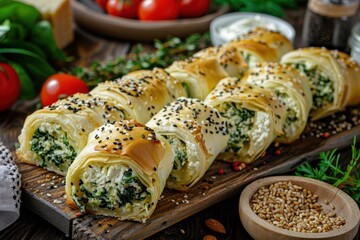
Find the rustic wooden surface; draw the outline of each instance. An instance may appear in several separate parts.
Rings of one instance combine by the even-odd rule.
[[[202,239],[204,235],[211,234],[220,239],[251,239],[241,225],[238,214],[238,199],[242,188],[246,183],[262,176],[289,172],[301,162],[309,160],[323,150],[330,149],[335,147],[342,148],[350,145],[353,135],[360,135],[360,127],[327,139],[311,137],[300,141],[284,149],[282,157],[275,157],[274,150],[270,149],[266,158],[258,161],[247,169],[259,168],[255,170],[235,173],[230,170],[230,165],[223,163],[216,163],[206,175],[203,180],[192,189],[188,194],[189,204],[181,203],[184,199],[184,193],[178,193],[167,190],[164,193],[165,199],[161,200],[151,220],[145,226],[128,222],[121,222],[111,219],[86,215],[74,220],[72,230],[73,236],[82,239],[90,239],[95,236],[106,239],[111,237],[122,238],[134,236],[133,239],[148,236],[151,228],[151,233],[160,232],[153,235],[148,239]],[[47,221],[51,221],[63,229],[71,228],[71,220],[67,226],[65,220],[75,217],[75,211],[71,211],[63,204],[53,204],[54,199],[62,200],[63,191],[62,178],[56,175],[31,166],[21,165],[25,188],[21,216],[19,220],[11,226],[0,233],[0,239],[66,239],[65,235]],[[77,53],[78,60],[75,64],[81,66],[86,66],[94,60],[105,62],[127,52],[131,47],[131,43],[119,42],[108,39],[100,39],[78,29],[76,41],[70,48]],[[13,150],[26,115],[33,112],[34,102],[21,102],[11,111],[0,113],[0,131],[1,137],[5,144]],[[214,218],[219,220],[226,226],[227,234],[217,234],[203,226],[206,218]],[[35,209],[26,209],[27,201],[33,201],[36,197],[48,200],[49,204],[43,208],[39,210],[38,214],[45,216],[46,222],[31,211]],[[301,30],[303,11],[288,11],[289,20],[295,27],[299,34]],[[228,174],[220,176],[215,174],[219,166],[228,170]],[[58,213],[50,212],[42,212],[55,207],[60,209]],[[296,43],[297,47],[301,45],[298,33]],[[58,188],[51,188],[51,182],[56,182]],[[267,163],[263,165],[265,159]],[[164,216],[164,212],[169,213]],[[155,225],[157,229],[152,229]],[[177,200],[180,204],[176,205]]]

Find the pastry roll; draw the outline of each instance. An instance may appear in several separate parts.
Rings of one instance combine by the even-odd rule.
[[[347,104],[355,104],[359,102],[357,95],[359,90],[358,86],[359,72],[357,64],[351,61],[347,55],[336,51],[332,51],[325,48],[317,48],[306,48],[300,49],[290,52],[283,56],[281,63],[290,64],[296,68],[302,73],[307,76],[311,84],[311,89],[313,96],[313,108],[310,114],[313,120],[319,119],[329,115],[337,111],[343,110]]]
[[[224,69],[228,76],[235,77],[241,77],[247,69],[247,64],[244,60],[240,53],[235,47],[228,45],[224,45],[222,46],[214,47],[210,47],[202,50],[194,54],[194,57],[210,59],[208,58],[214,58],[221,66]]]
[[[27,117],[19,137],[20,146],[17,150],[17,155],[20,161],[26,163],[40,166],[48,170],[53,171],[61,175],[66,175],[67,170],[77,155],[87,143],[88,134],[101,125],[109,122],[113,122],[124,118],[124,110],[114,102],[95,97],[90,94],[75,94],[75,95],[59,101],[49,106],[35,112]]]
[[[254,84],[261,87],[272,90],[276,95],[284,104],[286,108],[286,119],[282,128],[283,134],[277,137],[276,141],[283,143],[292,143],[300,136],[306,126],[310,110],[312,107],[312,96],[310,88],[310,84],[306,76],[301,75],[295,68],[287,65],[276,63],[259,63],[247,72],[242,80],[247,82],[250,84]]]
[[[180,81],[188,93],[187,96],[193,98],[203,100],[206,96],[216,85],[221,79],[228,76],[226,72],[215,57],[207,58],[194,57],[186,60],[180,61],[176,61],[170,66],[166,70],[171,76]]]
[[[79,154],[69,169],[66,179],[66,188],[67,202],[71,208],[78,208],[83,212],[89,212],[109,216],[116,217],[121,220],[131,220],[145,222],[152,214],[156,206],[172,168],[174,155],[170,145],[165,139],[158,135],[151,129],[137,122],[124,120],[126,121],[106,124],[100,127],[90,134],[88,143],[85,147]]]
[[[217,110],[197,99],[180,98],[176,101],[166,106],[146,124],[155,130],[155,132],[161,135],[168,140],[175,154],[174,163],[172,171],[166,185],[169,188],[181,191],[187,190],[200,180],[219,153],[223,151],[229,138],[226,120],[219,114]]]
[[[339,64],[344,68],[345,72],[345,77],[348,78],[349,82],[349,91],[348,96],[346,102],[346,106],[350,106],[359,104],[360,102],[360,94],[359,96],[360,88],[360,67],[358,63],[347,54],[345,53],[333,50],[334,51],[331,51],[332,56],[336,59]]]
[[[185,91],[180,82],[173,78],[166,72],[162,69],[156,68],[152,70],[141,70],[130,73],[115,81],[108,81],[100,84],[91,91],[93,95],[112,100],[121,105],[125,112],[126,119],[134,119],[141,123],[145,123],[166,104],[175,100],[179,97],[186,95]]]
[[[279,62],[283,54],[294,49],[291,43],[286,37],[279,33],[261,28],[258,28],[245,35],[241,38],[227,43],[227,45],[231,46],[237,49],[240,53],[247,64],[249,69],[255,66],[257,62]]]
[[[232,162],[240,162],[250,163],[254,161],[264,153],[268,147],[276,137],[283,134],[282,127],[285,120],[285,107],[282,103],[272,91],[245,83],[238,78],[226,78],[221,80],[214,90],[209,94],[205,100],[205,104],[209,104],[217,109],[223,117],[227,118],[230,136],[225,152],[220,154],[219,158],[225,161]]]
[[[275,31],[270,30],[262,27],[257,27],[251,31],[241,37],[241,39],[248,39],[259,42],[263,42],[267,44],[270,48],[276,49],[278,57],[279,57],[278,61],[280,60],[281,56],[282,56],[286,53],[293,50],[294,48],[290,40],[285,37],[282,33]]]

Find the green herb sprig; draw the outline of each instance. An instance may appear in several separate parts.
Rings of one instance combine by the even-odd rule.
[[[328,183],[334,186],[339,188],[351,196],[360,207],[360,168],[359,170],[360,149],[356,149],[356,139],[355,137],[353,143],[351,147],[351,160],[344,170],[340,165],[340,161],[341,155],[337,153],[336,149],[332,151],[324,152],[320,154],[320,161],[316,167],[312,167],[310,163],[308,162],[300,166],[296,169],[295,175],[299,176],[303,176],[320,180]]]
[[[105,64],[97,62],[92,63],[90,67],[86,68],[75,68],[70,70],[70,73],[73,74],[87,82],[90,87],[94,87],[99,83],[108,80],[113,80],[133,71],[143,69],[152,69],[155,67],[159,67],[163,68],[168,66],[176,60],[184,59],[192,55],[197,51],[211,45],[209,33],[204,34],[192,34],[182,41],[180,38],[174,37],[168,39],[163,42],[159,40],[154,40],[154,45],[155,51],[148,53],[144,53],[144,47],[139,43],[132,51],[130,54],[118,58]]]

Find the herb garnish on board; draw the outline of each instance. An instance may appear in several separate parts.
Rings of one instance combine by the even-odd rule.
[[[89,87],[94,87],[99,83],[108,80],[113,80],[133,71],[144,69],[152,69],[156,67],[166,68],[176,60],[181,60],[191,56],[196,52],[203,48],[210,46],[211,42],[210,41],[209,33],[202,34],[193,34],[182,40],[176,37],[170,38],[163,42],[159,40],[155,40],[154,43],[155,51],[148,53],[144,53],[143,45],[139,44],[134,48],[130,54],[118,58],[105,64],[97,62],[92,63],[89,68],[76,68],[71,70],[71,74],[75,75],[87,82]]]
[[[296,170],[295,175],[308,177],[320,180],[328,183],[334,186],[339,188],[351,196],[360,207],[360,172],[359,165],[360,153],[360,149],[356,149],[356,140],[354,137],[354,141],[351,147],[351,160],[344,170],[340,165],[341,157],[340,153],[339,155],[336,149],[332,151],[324,152],[320,154],[320,161],[316,167],[312,167],[310,163],[308,162],[300,166]]]

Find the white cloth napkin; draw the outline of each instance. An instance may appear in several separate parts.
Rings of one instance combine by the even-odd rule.
[[[16,221],[19,216],[21,191],[21,178],[17,166],[14,162],[10,150],[5,147],[0,138],[0,231]]]

